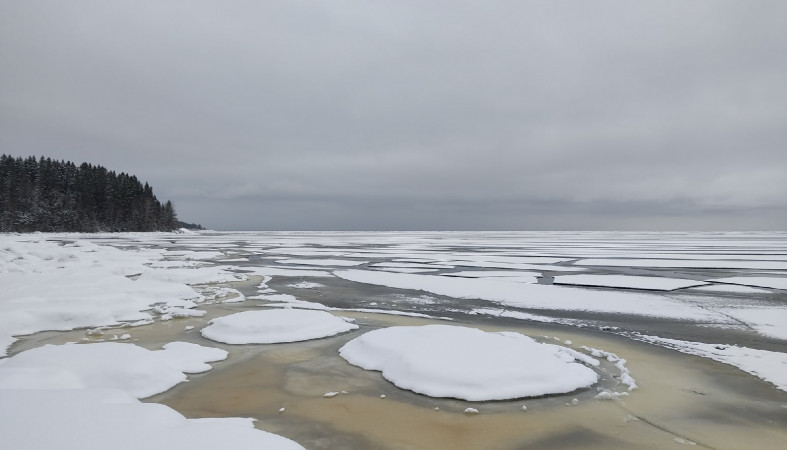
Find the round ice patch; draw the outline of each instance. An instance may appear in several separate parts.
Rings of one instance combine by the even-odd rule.
[[[201,330],[202,335],[209,339],[230,344],[259,344],[280,343],[301,341],[326,337],[358,328],[358,326],[323,311],[288,309],[269,310],[241,312],[212,320],[209,326]]]
[[[441,325],[430,325],[417,327],[390,327],[369,332],[349,342],[339,350],[340,355],[350,363],[368,370],[380,370],[383,377],[399,387],[433,397],[450,397],[473,401],[500,400],[570,392],[594,384],[599,379],[595,371],[576,361],[572,350],[556,345],[538,343],[529,337],[513,332],[488,333],[475,328]]]

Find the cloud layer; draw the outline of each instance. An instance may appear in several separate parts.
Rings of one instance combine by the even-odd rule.
[[[787,5],[777,1],[622,2],[308,1],[43,1],[2,3],[0,11],[0,148],[14,156],[43,155],[80,162],[87,161],[135,174],[151,183],[160,198],[174,200],[181,218],[220,229],[775,229],[787,222]]]

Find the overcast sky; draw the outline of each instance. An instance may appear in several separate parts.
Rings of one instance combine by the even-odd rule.
[[[246,1],[160,0],[0,0],[0,153],[90,162],[149,181],[160,200],[173,200],[180,218],[218,230],[549,230],[614,229],[673,230],[787,229],[787,1],[770,1],[608,1],[250,0]]]

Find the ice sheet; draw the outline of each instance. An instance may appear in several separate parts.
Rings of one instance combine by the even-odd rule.
[[[559,286],[518,283],[501,279],[472,279],[431,275],[399,274],[359,270],[343,270],[334,272],[335,276],[352,281],[404,289],[419,290],[462,299],[482,299],[525,308],[552,310],[573,310],[666,317],[687,320],[727,322],[729,320],[722,315],[691,304],[674,300],[655,294],[620,292],[604,292]]]
[[[716,278],[718,279],[707,280],[713,282],[724,283],[747,286],[761,287],[787,290],[787,277],[758,277],[738,276],[739,277]]]
[[[769,294],[771,291],[764,289],[759,289],[746,286],[722,284],[709,284],[711,285],[700,286],[691,288],[690,291],[713,292],[739,294]]]
[[[666,268],[718,268],[741,269],[787,270],[787,262],[779,261],[724,260],[704,260],[682,259],[601,259],[583,259],[574,263],[580,266],[599,266],[622,267],[643,267]]]
[[[559,275],[554,277],[553,284],[558,284],[601,287],[625,288],[649,290],[664,291],[670,291],[683,288],[705,285],[706,283],[701,281],[661,277],[630,276],[628,275],[603,275],[582,274],[578,275]]]
[[[787,309],[770,307],[762,307],[758,308],[727,308],[722,310],[727,314],[739,320],[763,335],[778,339],[787,340]]]
[[[317,266],[340,267],[349,267],[367,264],[368,261],[341,260],[339,259],[285,259],[276,261],[277,264],[291,264],[307,266]]]

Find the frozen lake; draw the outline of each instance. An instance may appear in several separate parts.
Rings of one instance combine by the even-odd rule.
[[[251,449],[262,442],[275,448],[310,448],[672,448],[682,445],[716,448],[781,448],[787,432],[787,233],[421,232],[318,232],[204,233],[194,234],[0,235],[0,349],[7,357],[0,360],[0,448],[10,448],[26,439],[24,448],[44,448],[56,441],[26,437],[41,419],[63,422],[56,442],[69,442],[70,419],[45,414],[87,401],[122,404],[126,411],[162,403],[180,413],[178,442],[189,442],[188,448],[212,448],[193,436],[243,436]],[[128,433],[157,430],[156,421],[140,421],[124,411],[113,425]],[[200,421],[196,418],[252,417],[256,429],[284,436],[254,434],[249,421]],[[95,431],[95,448],[112,447],[111,438]],[[140,362],[127,369],[107,355],[120,355]],[[68,394],[39,395],[41,389]]]

